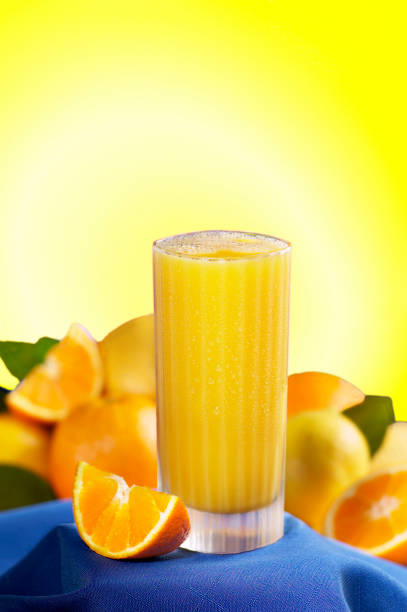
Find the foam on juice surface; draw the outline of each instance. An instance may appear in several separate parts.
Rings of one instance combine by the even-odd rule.
[[[252,234],[243,232],[225,231],[207,231],[197,232],[175,236],[159,240],[155,243],[157,248],[170,255],[189,257],[194,258],[217,259],[237,259],[251,257],[263,256],[275,252],[285,250],[289,245],[285,242],[269,236],[258,234]]]

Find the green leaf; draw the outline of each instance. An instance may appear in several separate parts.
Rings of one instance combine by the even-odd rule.
[[[6,389],[2,387],[0,387],[0,413],[5,412],[7,411],[7,407],[5,403],[5,397],[9,391],[9,390]]]
[[[377,451],[382,442],[388,426],[395,421],[392,401],[390,397],[380,396],[370,396],[368,395],[362,403],[345,410],[343,414],[352,420],[361,430],[367,439],[369,445],[371,456]]]
[[[44,479],[30,471],[17,466],[4,464],[0,466],[0,510],[4,510],[43,502],[55,499],[55,496],[50,486]]]
[[[48,337],[44,337],[39,339],[36,343],[17,342],[9,341],[0,341],[0,356],[9,370],[9,372],[21,381],[33,367],[43,362],[47,353],[58,341]]]

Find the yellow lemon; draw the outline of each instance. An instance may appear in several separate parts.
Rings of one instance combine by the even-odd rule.
[[[382,443],[380,447],[372,459],[371,466],[371,472],[373,472],[400,465],[407,465],[407,422],[397,422],[392,424],[388,427]]]
[[[48,458],[50,437],[48,431],[35,424],[21,420],[11,414],[3,413],[0,416],[0,464],[7,464],[19,466],[30,470],[44,477],[48,477]]]
[[[105,389],[109,397],[130,393],[155,396],[154,334],[154,318],[152,314],[130,320],[109,333],[99,344],[105,375]]]
[[[333,501],[353,482],[367,473],[370,465],[369,447],[365,437],[356,425],[346,417],[338,413],[329,411],[306,411],[290,418],[287,429],[287,457],[285,503],[286,510],[303,520],[318,531],[322,531],[325,515]]]

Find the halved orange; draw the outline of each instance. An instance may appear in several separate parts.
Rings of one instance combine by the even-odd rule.
[[[345,491],[334,503],[326,515],[324,530],[325,535],[332,537],[362,549],[366,552],[396,562],[407,564],[407,466],[389,468],[368,476],[358,481]]]
[[[134,485],[129,487],[122,477],[98,469],[85,462],[79,462],[73,492],[73,501],[74,517],[80,536],[91,549],[103,556],[117,559],[150,557],[168,553],[176,549],[186,538],[190,530],[190,523],[185,505],[179,497],[155,491],[146,487]]]
[[[49,351],[44,362],[34,367],[13,391],[7,394],[6,403],[10,409],[21,416],[25,416],[38,421],[53,423],[62,419],[75,407],[98,395],[101,391],[103,382],[102,365],[97,342],[91,336],[83,326],[73,323],[66,336]]]
[[[353,384],[335,375],[323,372],[310,371],[292,374],[288,378],[288,386],[287,409],[289,417],[303,411],[333,409],[339,412],[345,409],[363,402],[365,398],[364,393]]]

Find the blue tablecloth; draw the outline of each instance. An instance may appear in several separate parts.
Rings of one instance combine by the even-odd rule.
[[[0,612],[25,610],[90,612],[95,611],[193,611],[212,612],[230,611],[327,612],[356,611],[399,612],[407,610],[407,569],[392,563],[369,557],[351,548],[322,537],[292,516],[286,515],[284,538],[274,545],[246,553],[223,556],[199,554],[180,549],[168,555],[156,559],[139,561],[117,561],[104,558],[89,550],[79,537],[72,519],[71,503],[58,501],[1,513],[0,518]]]

